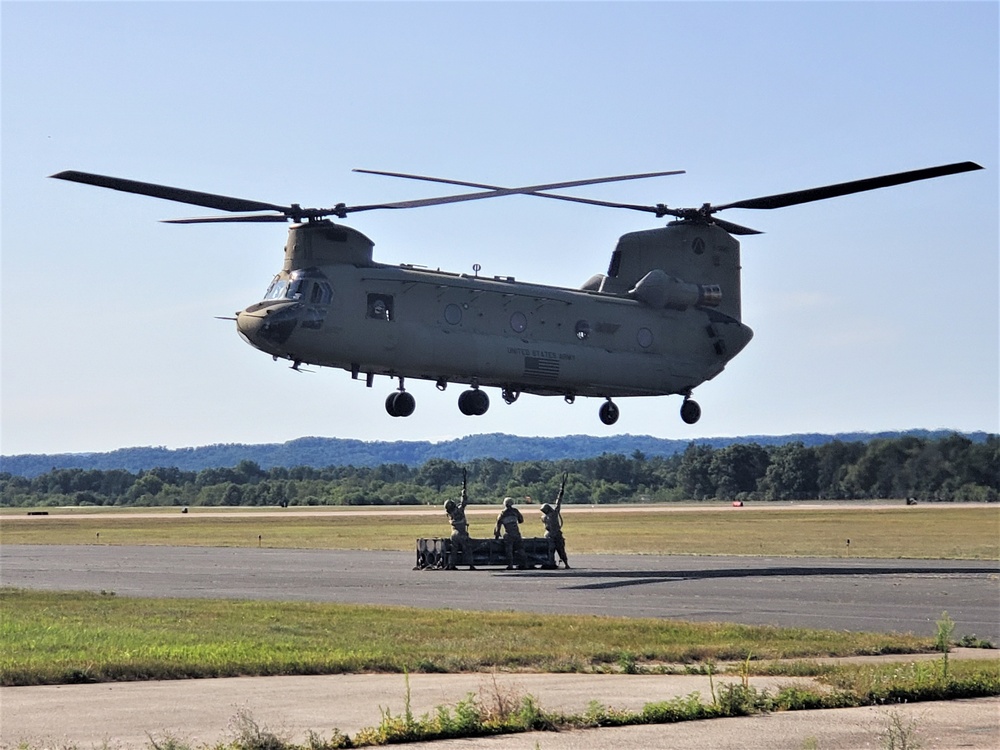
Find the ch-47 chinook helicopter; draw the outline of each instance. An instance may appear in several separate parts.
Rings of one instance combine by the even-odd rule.
[[[978,163],[963,162],[698,208],[624,204],[547,192],[579,186],[680,173],[660,172],[511,188],[391,172],[357,171],[476,188],[476,192],[404,202],[316,209],[279,205],[76,171],[60,172],[52,177],[239,214],[171,220],[167,223],[240,222],[292,222],[285,247],[284,264],[260,301],[235,314],[236,327],[246,342],[277,359],[289,360],[296,371],[304,364],[345,369],[371,387],[377,374],[397,379],[398,387],[385,399],[386,412],[396,418],[413,414],[416,400],[404,387],[407,377],[433,381],[442,392],[451,382],[468,385],[457,400],[463,415],[483,415],[490,406],[484,387],[500,387],[503,400],[510,405],[523,393],[562,397],[570,404],[579,396],[602,398],[599,419],[608,426],[619,419],[618,397],[682,395],[681,419],[693,425],[702,412],[691,396],[695,387],[716,376],[750,341],[753,332],[741,320],[740,244],[733,236],[760,232],[715,217],[724,209],[774,209],[979,169]],[[674,218],[666,226],[627,233],[619,239],[606,274],[596,274],[576,289],[528,283],[510,277],[470,275],[373,261],[373,242],[360,231],[329,220],[365,210],[411,208],[516,194],[636,210]]]

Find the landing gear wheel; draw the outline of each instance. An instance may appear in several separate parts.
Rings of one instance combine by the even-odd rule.
[[[385,403],[385,407],[386,411],[391,417],[395,417],[399,416],[395,408],[395,400],[398,394],[399,393],[395,392],[390,394],[386,397]]]
[[[415,398],[408,392],[401,391],[396,394],[394,406],[399,417],[408,417],[415,411]]]
[[[520,394],[520,391],[509,389],[504,387],[501,394],[504,401],[509,405],[514,403],[518,398]]]
[[[601,406],[599,410],[599,417],[603,424],[611,426],[616,423],[620,414],[619,408],[608,398]]]
[[[699,421],[701,414],[701,408],[697,402],[689,398],[685,398],[680,410],[681,419],[687,424],[692,425]]]
[[[415,411],[415,399],[410,393],[403,391],[399,391],[389,395],[386,399],[385,403],[385,407],[388,414],[393,417],[408,417]]]
[[[459,397],[458,404],[460,411],[467,416],[480,416],[486,413],[489,407],[489,399],[486,393],[478,389],[472,389],[463,392]]]

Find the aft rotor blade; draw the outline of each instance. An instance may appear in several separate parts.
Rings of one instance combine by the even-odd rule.
[[[747,227],[717,218],[712,217],[711,222],[727,232],[734,235],[752,235],[761,234],[764,232]]]
[[[615,176],[577,180],[516,188],[504,188],[497,186],[471,182],[402,173],[361,169],[354,169],[355,172],[380,175],[478,188],[491,191],[505,191],[504,194],[511,194],[582,186],[586,185],[597,184],[683,174],[685,170],[679,170]]]
[[[893,186],[911,182],[982,169],[980,165],[967,161],[958,163],[904,172],[825,186],[745,200],[712,207],[712,212],[730,208],[767,209],[779,208]]]
[[[471,193],[390,204],[381,204],[370,206],[348,207],[347,211],[369,210],[379,208],[408,208],[474,200],[518,194],[524,194],[561,200],[607,206],[632,208],[638,210],[656,210],[643,206],[636,206],[551,194],[540,191],[596,184],[682,174],[685,170],[679,170],[587,179],[512,188],[508,188],[480,183],[393,172],[359,169],[355,169],[356,172],[396,177],[476,188],[487,192]]]
[[[161,220],[161,223],[182,224],[225,223],[239,223],[278,222],[283,223],[287,221],[288,217],[284,215],[270,214],[252,214],[247,215],[200,217],[172,219],[168,220]]]
[[[241,212],[271,210],[285,213],[290,208],[268,203],[225,196],[108,176],[70,170],[51,175],[51,177],[116,190],[226,211]]]

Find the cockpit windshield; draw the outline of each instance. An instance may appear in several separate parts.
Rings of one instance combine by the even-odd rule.
[[[289,298],[288,293],[290,290],[290,279],[279,276],[275,277],[264,295],[264,300],[275,300]]]
[[[303,300],[315,304],[329,304],[332,297],[332,290],[324,275],[315,269],[297,269],[288,275],[280,274],[274,277],[264,296],[264,301],[287,300]]]

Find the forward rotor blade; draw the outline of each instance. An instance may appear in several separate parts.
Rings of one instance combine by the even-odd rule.
[[[291,208],[274,204],[189,190],[185,189],[95,174],[70,170],[51,175],[51,177],[116,190],[226,211],[244,212],[253,211],[271,210],[283,213],[289,212]]]
[[[712,207],[713,212],[729,208],[774,209],[887,187],[911,182],[982,169],[980,165],[973,162],[964,162],[870,178],[786,193],[745,200]]]
[[[274,211],[281,215],[265,214],[253,214],[231,217],[200,217],[168,220],[164,223],[187,224],[229,222],[282,222],[288,219],[298,221],[332,215],[343,218],[349,213],[369,210],[414,208],[521,194],[541,195],[562,200],[578,200],[572,198],[536,192],[542,190],[677,174],[684,171],[659,172],[600,178],[513,188],[506,188],[397,173],[367,171],[372,173],[482,188],[481,192],[397,202],[355,206],[338,205],[330,209],[303,209],[297,205],[286,206],[119,178],[70,170],[54,174],[54,178],[231,212]],[[578,202],[592,202],[580,198]],[[601,205],[616,205],[594,202]]]
[[[409,208],[498,197],[517,194],[524,194],[566,201],[655,212],[655,208],[558,195],[539,191],[613,182],[682,174],[685,170],[679,170],[597,178],[537,185],[514,188],[506,188],[487,184],[401,173],[361,169],[355,169],[356,172],[388,176],[462,186],[482,189],[487,192],[465,194],[389,204],[380,204],[371,206],[347,207],[347,212],[382,208]]]
[[[401,173],[361,169],[354,169],[355,172],[395,177],[477,188],[492,191],[502,191],[506,194],[532,192],[614,182],[683,174],[685,170],[679,170],[615,176],[545,184],[516,188],[503,188],[498,186],[441,178]]]
[[[502,197],[507,195],[522,194],[566,201],[621,208],[626,208],[656,213],[655,207],[624,204],[574,197],[542,192],[534,192],[528,188],[518,189],[498,189],[485,192],[470,193],[444,197],[366,206],[347,207],[344,212],[349,212],[388,208],[412,208],[498,197]]]
[[[536,191],[608,182],[680,174],[684,173],[684,169],[679,171],[660,172],[583,180],[572,182],[556,183],[512,190],[518,193],[559,200],[615,208],[623,208],[662,215],[658,206],[639,205],[547,193]],[[501,192],[506,189],[497,186],[472,182],[401,173],[361,169],[353,169],[357,172],[463,186]],[[482,195],[482,197],[495,197],[492,195]],[[474,196],[479,194],[469,194]]]

